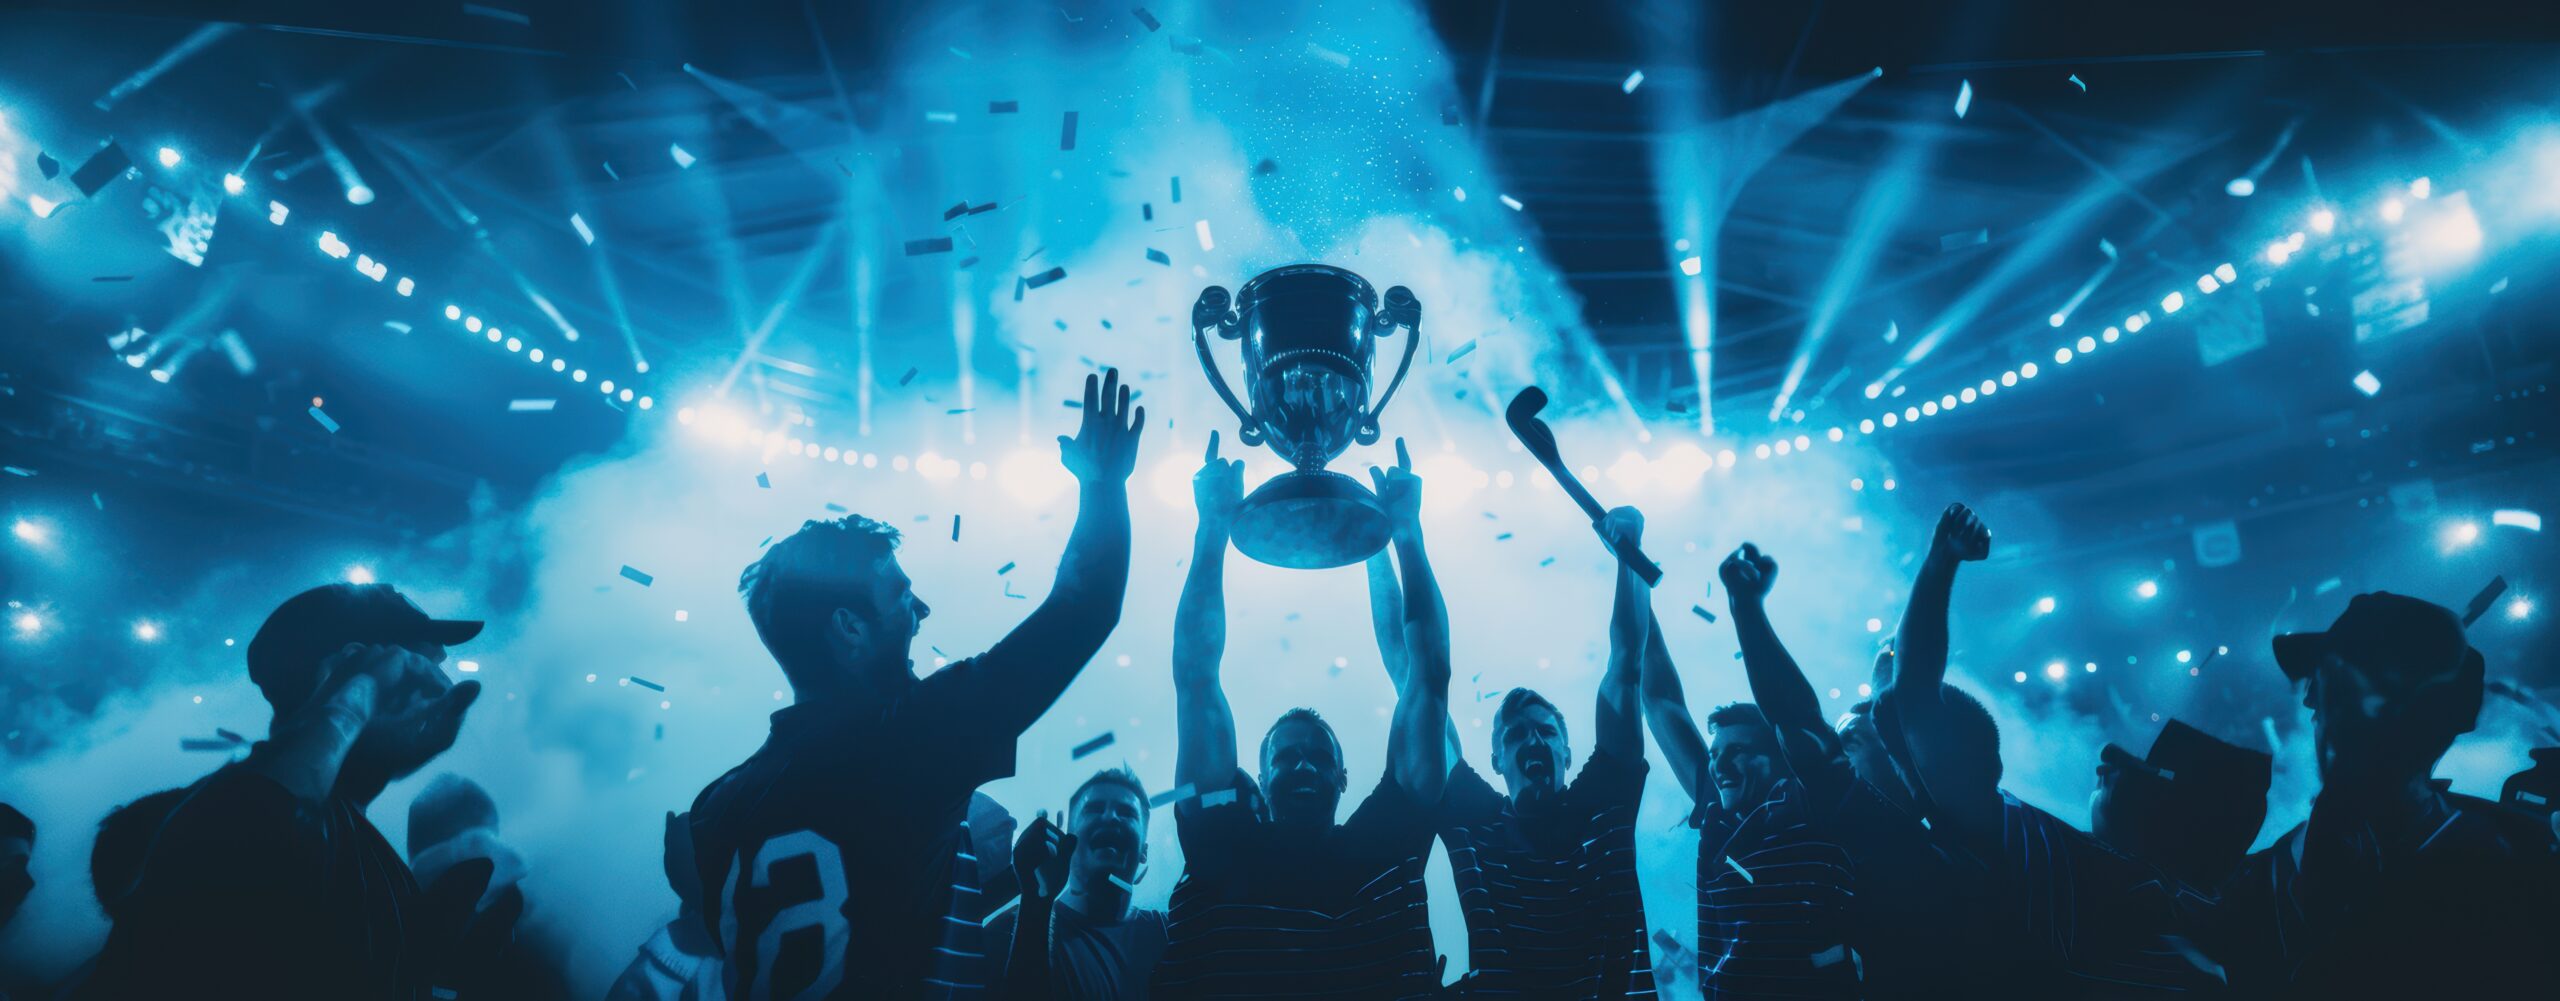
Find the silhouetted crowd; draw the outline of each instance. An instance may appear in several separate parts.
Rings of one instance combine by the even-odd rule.
[[[1127,487],[1145,420],[1114,372],[1086,383],[1080,429],[1059,441],[1081,498],[1053,592],[989,650],[918,678],[909,648],[929,610],[898,565],[896,530],[860,516],[809,522],[747,567],[738,586],[758,635],[794,691],[764,746],[666,818],[665,876],[682,909],[647,940],[608,996],[616,1001],[788,999],[1641,998],[1694,988],[1708,998],[2079,998],[2181,993],[2239,998],[2560,997],[2560,752],[2545,748],[2495,802],[2449,792],[2433,767],[2482,711],[2485,666],[2454,611],[2395,593],[2357,595],[2327,631],[2277,636],[2272,654],[2312,712],[2320,785],[2307,820],[2253,853],[2267,811],[2272,759],[2170,719],[2145,754],[2104,747],[2086,832],[2003,790],[2000,733],[1981,700],[1946,681],[1954,578],[1991,551],[1991,532],[1961,504],[1942,515],[1868,699],[1834,721],[1770,623],[1779,562],[1746,543],[1719,570],[1752,699],[1695,717],[1641,577],[1622,568],[1606,624],[1610,648],[1582,758],[1559,707],[1530,689],[1511,690],[1491,720],[1490,782],[1465,756],[1449,708],[1450,628],[1419,520],[1422,485],[1406,459],[1371,473],[1392,540],[1368,565],[1373,631],[1396,692],[1385,761],[1344,818],[1355,770],[1329,722],[1308,708],[1287,711],[1261,735],[1250,771],[1220,677],[1226,635],[1224,571],[1243,475],[1212,438],[1194,486],[1200,521],[1172,627],[1179,738],[1173,789],[1153,792],[1130,769],[1104,769],[1022,829],[977,788],[1014,773],[1016,741],[1060,696],[1119,624],[1131,557]],[[248,644],[249,675],[276,711],[268,739],[210,776],[117,809],[97,831],[91,877],[113,932],[62,998],[562,998],[559,950],[518,886],[525,869],[485,791],[440,775],[412,805],[405,854],[367,821],[367,803],[450,748],[480,688],[439,666],[481,623],[433,618],[386,585],[331,584],[285,601]],[[1698,831],[1695,924],[1649,928],[1634,858],[1650,731]],[[1468,934],[1467,975],[1450,984],[1433,947],[1423,869],[1435,838],[1447,849]],[[1133,907],[1155,814],[1169,806],[1184,862],[1166,911]],[[34,823],[0,805],[0,925],[26,899]],[[1621,507],[1600,524],[1612,542],[1640,543],[1644,519]]]

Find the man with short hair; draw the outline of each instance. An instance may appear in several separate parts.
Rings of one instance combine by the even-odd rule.
[[[1117,625],[1129,572],[1130,526],[1126,488],[1145,421],[1115,369],[1086,379],[1080,430],[1059,440],[1063,462],[1081,484],[1078,514],[1052,591],[1017,628],[986,652],[918,679],[909,652],[929,607],[915,595],[893,552],[899,538],[892,527],[858,515],[811,523],[771,547],[741,575],[740,590],[757,633],[793,688],[794,704],[774,714],[767,744],[699,794],[692,811],[692,835],[706,897],[704,922],[721,944],[730,998],[886,1001],[977,996],[995,977],[981,942],[980,872],[971,858],[967,815],[973,789],[1013,773],[1016,740],[1070,684]]]
[[[1438,991],[1422,872],[1450,759],[1445,737],[1449,662],[1446,614],[1428,568],[1419,522],[1419,484],[1402,441],[1394,471],[1371,470],[1403,575],[1403,631],[1410,660],[1391,721],[1386,774],[1344,824],[1334,822],[1348,779],[1340,742],[1320,715],[1302,707],[1282,715],[1260,742],[1258,783],[1238,768],[1236,724],[1217,675],[1225,641],[1223,571],[1233,518],[1242,498],[1242,462],[1220,460],[1213,431],[1204,467],[1193,481],[1200,517],[1188,576],[1177,609],[1173,655],[1178,715],[1177,782],[1196,792],[1175,806],[1186,869],[1172,896],[1167,951],[1154,983],[1156,997],[1187,999],[1343,996],[1373,1001],[1430,997]],[[1267,803],[1267,817],[1252,809],[1255,792]]]
[[[2272,755],[2219,740],[2174,717],[2166,722],[2146,754],[2139,758],[2112,742],[2103,746],[2091,803],[2091,834],[2109,846],[2156,867],[2186,887],[2208,892],[2221,885],[2248,853],[2264,821],[2272,775]]]
[[[2235,994],[2269,998],[2392,997],[2548,997],[2560,980],[2560,844],[2538,819],[2448,790],[2431,773],[2458,735],[2474,729],[2484,696],[2484,659],[2467,641],[2462,622],[2451,610],[2404,595],[2378,592],[2355,596],[2327,631],[2278,635],[2274,657],[2288,678],[2304,686],[2303,703],[2311,710],[2321,786],[2308,819],[2247,861],[2225,888],[2225,917],[2237,936],[2216,952],[2230,967]]]
[[[1131,898],[1146,864],[1150,800],[1139,777],[1125,766],[1096,772],[1070,796],[1065,827],[1053,835],[1045,817],[1036,821],[1013,856],[1023,889],[1019,908],[998,916],[990,926],[990,943],[1010,949],[1004,996],[1021,1001],[1147,1001],[1149,981],[1165,949],[1167,930],[1164,912],[1132,907]]]
[[[478,635],[482,622],[433,619],[388,585],[333,584],[305,591],[276,608],[247,646],[248,673],[277,712],[269,735],[244,758],[197,782],[158,830],[83,996],[103,998],[206,996],[249,997],[421,998],[436,990],[463,997],[490,996],[489,972],[510,941],[522,900],[511,891],[485,912],[472,909],[490,878],[487,863],[459,868],[423,891],[406,863],[364,814],[384,785],[414,772],[451,746],[481,687],[474,681],[450,682],[439,666],[449,646]]]
[[[2004,790],[1998,726],[1980,700],[1947,682],[1951,592],[1958,566],[1989,557],[1991,533],[1965,504],[1952,504],[1942,514],[1913,587],[1890,661],[1876,680],[1876,727],[1936,846],[1967,870],[1981,873],[1981,902],[1948,908],[1948,917],[1969,920],[1976,947],[2010,957],[1994,983],[2003,989],[2058,997],[2136,991],[2200,992],[2221,990],[2224,976],[2187,938],[2201,930],[2188,925],[2209,903],[2146,863],[2123,854]]]

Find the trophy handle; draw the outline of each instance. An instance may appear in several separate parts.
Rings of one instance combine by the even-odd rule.
[[[1420,305],[1408,288],[1399,285],[1388,289],[1383,305],[1373,322],[1375,336],[1392,335],[1398,326],[1406,328],[1407,344],[1396,371],[1385,391],[1368,410],[1354,436],[1362,445],[1375,444],[1381,437],[1378,418],[1394,396],[1408,372],[1419,345]]]
[[[1215,392],[1240,420],[1238,439],[1245,447],[1263,443],[1264,435],[1259,423],[1238,399],[1223,376],[1207,341],[1207,332],[1215,328],[1223,339],[1236,339],[1241,336],[1236,318],[1230,309],[1230,296],[1225,288],[1213,285],[1203,290],[1194,306],[1192,323],[1197,354]]]

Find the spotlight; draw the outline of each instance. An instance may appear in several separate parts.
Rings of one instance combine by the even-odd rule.
[[[40,616],[30,610],[19,615],[14,619],[14,625],[21,634],[32,634],[42,630],[44,623]]]
[[[478,333],[482,331],[484,324],[477,316],[469,316],[464,318],[463,322],[466,330],[473,333]]]
[[[242,194],[245,190],[245,179],[236,174],[226,174],[223,179],[223,185],[227,194],[234,195]]]
[[[2252,196],[2256,189],[2256,181],[2252,178],[2244,176],[2232,180],[2226,184],[2226,193],[2232,197],[2239,198],[2246,198]]]
[[[2024,379],[2034,379],[2038,373],[2038,367],[2034,362],[2029,362],[2022,365],[2018,370],[2020,377]]]
[[[370,204],[374,199],[374,192],[370,187],[362,184],[358,184],[349,187],[346,191],[346,199],[351,204],[360,206]]]
[[[2033,606],[2036,614],[2040,615],[2053,613],[2057,604],[2056,599],[2050,595],[2038,598]]]
[[[2056,660],[2045,666],[2045,673],[2048,678],[2058,681],[2063,679],[2067,676],[2068,666],[2064,661]]]
[[[2085,673],[2095,673],[2097,669],[2096,663],[2092,661],[2090,662],[2085,662],[2083,666]]]
[[[2153,598],[2158,594],[2159,588],[2156,582],[2152,580],[2143,580],[2136,585],[2135,592],[2138,597],[2145,599]]]
[[[28,200],[30,209],[37,218],[48,218],[60,207],[58,202],[36,195],[29,195]]]
[[[2017,683],[2024,683],[2027,679],[2027,673],[2024,671],[2018,671],[2013,673],[2013,681]]]
[[[2482,533],[2478,522],[2465,520],[2453,523],[2445,529],[2444,536],[2448,550],[2469,545],[2477,541]]]
[[[2382,386],[2380,381],[2369,369],[2358,373],[2352,380],[2353,385],[2366,396],[2371,397],[2377,395]]]
[[[2265,256],[2270,264],[2281,265],[2287,262],[2293,251],[2292,247],[2288,243],[2281,241],[2270,243],[2265,252]],[[2129,327],[2133,326],[2128,322]]]
[[[181,154],[174,148],[165,146],[158,149],[157,154],[160,164],[165,168],[176,168],[182,160]]]
[[[2198,278],[2196,282],[2197,289],[2201,293],[2209,295],[2219,290],[2222,286],[2220,281],[2214,276],[2209,273]]]
[[[2189,663],[2192,659],[2192,653],[2190,650],[2182,649],[2175,654],[2175,661],[2182,664]]]
[[[2070,347],[2064,347],[2056,350],[2053,356],[2054,362],[2058,365],[2068,364],[2076,355]]]
[[[1883,627],[1883,624],[1880,618],[1871,618],[1866,621],[1866,628],[1869,633],[1880,633]]]
[[[1702,268],[1702,259],[1698,256],[1691,256],[1679,261],[1679,267],[1684,275],[1693,277],[1701,274]]]
[[[2323,208],[2312,212],[2310,219],[2310,225],[2315,232],[2325,235],[2331,233],[2335,227],[2336,219],[2335,213],[2331,210]]]
[[[1073,486],[1073,475],[1060,465],[1054,452],[1044,453],[1035,449],[1024,449],[1012,453],[999,462],[994,474],[1001,488],[1014,499],[1029,508],[1041,508]],[[1165,503],[1174,504],[1188,500],[1190,475],[1178,461],[1168,460],[1155,476],[1160,499],[1165,492],[1164,481],[1170,476],[1173,496]]]
[[[2396,224],[2402,219],[2405,213],[2405,204],[2396,198],[2391,198],[2383,202],[2380,208],[2380,218],[2386,223]]]
[[[30,520],[20,519],[14,523],[12,530],[15,537],[22,541],[32,544],[42,544],[49,540],[49,534],[43,526]]]
[[[1655,479],[1667,485],[1677,487],[1694,485],[1715,462],[1699,445],[1682,441],[1672,447],[1650,465]],[[1834,428],[1834,441],[1838,440],[1839,430]]]
[[[448,320],[457,320],[461,319],[462,315],[460,308],[456,305],[449,304],[444,310],[444,314]]]
[[[2506,610],[2508,617],[2513,620],[2522,621],[2529,618],[2533,610],[2533,603],[2527,598],[2519,596],[2511,600],[2508,604]]]
[[[2067,317],[2061,313],[2055,313],[2048,316],[2049,326],[2056,328],[2062,327],[2067,321]]]
[[[155,642],[162,636],[161,629],[156,624],[146,620],[136,622],[133,628],[134,635],[137,640],[144,642]]]
[[[361,585],[375,583],[375,576],[368,567],[361,565],[349,566],[344,576],[348,582]]]
[[[2420,177],[2409,184],[2409,192],[2413,198],[2423,200],[2431,197],[2432,187],[2431,179],[2426,177]],[[164,158],[171,155],[169,151],[163,150]]]
[[[2520,509],[2501,509],[2493,512],[2492,521],[2493,525],[2519,528],[2534,532],[2540,532],[2542,527],[2542,518],[2537,512]]]
[[[1630,450],[1625,452],[1606,471],[1608,478],[1621,489],[1632,491],[1641,489],[1652,477],[1650,465],[1640,453]],[[1426,477],[1427,482],[1439,482],[1442,477]],[[1779,444],[1785,446],[1783,439]]]
[[[2161,304],[2164,314],[2174,314],[2184,306],[2185,298],[2182,292],[2172,291],[2162,299]]]
[[[1859,426],[1860,434],[1871,434],[1876,430],[1876,425],[1874,419],[1861,419]]]
[[[1881,384],[1869,384],[1865,389],[1864,394],[1866,398],[1871,400],[1879,398],[1884,391],[1885,387]]]

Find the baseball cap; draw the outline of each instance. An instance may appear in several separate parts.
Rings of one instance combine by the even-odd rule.
[[[2271,783],[2272,755],[2224,742],[2173,717],[2165,724],[2146,755],[2137,759],[2126,749],[2111,742],[2102,747],[2101,759],[2129,773],[2150,774],[2174,786],[2205,792],[2230,792],[2242,798],[2254,798],[2262,812],[2266,793]]]
[[[2453,688],[2437,690],[2456,701],[2446,707],[2457,711],[2466,703],[2470,712],[2459,714],[2467,731],[2484,694],[2484,659],[2467,641],[2462,620],[2453,610],[2419,599],[2384,591],[2356,595],[2326,631],[2282,634],[2272,640],[2277,663],[2290,680],[2300,681],[2309,677],[2331,654],[2357,667],[2376,684],[2401,697],[2432,695],[2436,685],[2451,684]]]
[[[319,663],[350,643],[395,644],[426,642],[449,646],[468,641],[483,631],[483,621],[434,619],[390,585],[335,583],[309,589],[287,600],[270,614],[249,643],[247,657],[250,677],[273,707],[284,708],[306,700],[319,682]]]

